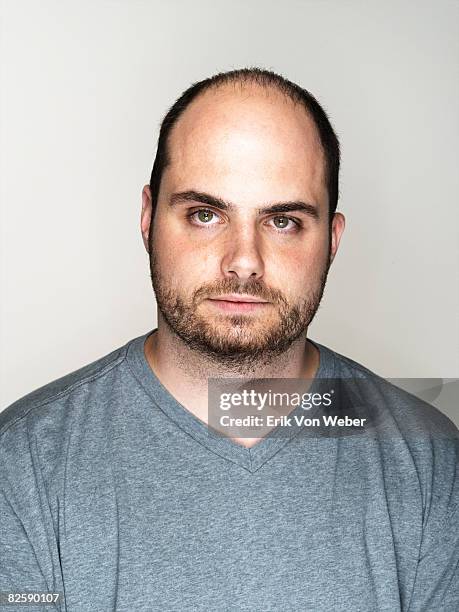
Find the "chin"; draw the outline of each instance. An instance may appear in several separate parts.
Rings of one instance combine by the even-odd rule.
[[[235,349],[239,348],[243,349],[252,346],[261,348],[266,340],[275,334],[277,326],[273,325],[267,325],[266,320],[257,320],[252,317],[246,317],[238,315],[235,315],[217,319],[211,322],[208,320],[200,327],[211,344],[231,346]]]

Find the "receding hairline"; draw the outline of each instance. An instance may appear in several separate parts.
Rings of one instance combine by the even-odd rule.
[[[226,78],[218,81],[209,83],[206,87],[195,96],[182,112],[172,126],[165,143],[166,152],[165,167],[171,163],[169,147],[170,140],[176,130],[189,110],[196,106],[206,95],[212,93],[217,94],[227,89],[235,91],[239,94],[244,93],[244,90],[252,91],[256,95],[261,92],[265,93],[267,98],[274,95],[287,104],[292,104],[296,107],[300,107],[305,116],[313,127],[317,143],[323,157],[325,166],[327,165],[325,150],[323,146],[319,129],[312,112],[308,109],[300,95],[287,87],[280,82],[272,82],[266,78],[262,79],[257,75],[247,74],[230,78]]]

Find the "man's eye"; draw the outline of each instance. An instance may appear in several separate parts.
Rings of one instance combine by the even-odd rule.
[[[273,221],[277,230],[283,230],[288,228],[289,221],[291,223],[290,228],[286,231],[297,231],[301,228],[301,224],[293,218],[286,216],[277,216],[272,218]]]
[[[218,224],[219,220],[219,216],[213,211],[209,209],[201,209],[194,211],[187,215],[195,225],[202,227],[207,226],[212,226]],[[281,233],[298,232],[301,228],[301,222],[290,217],[282,215],[279,215],[271,219],[274,223],[275,229]]]
[[[200,209],[195,211],[187,216],[194,221],[197,221],[197,225],[213,225],[216,223],[210,223],[214,218],[218,218],[216,214],[212,211],[207,209]]]

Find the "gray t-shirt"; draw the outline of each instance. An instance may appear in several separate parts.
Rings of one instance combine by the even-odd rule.
[[[316,342],[321,361],[316,378],[340,378],[360,381],[380,398],[374,419],[381,427],[356,435],[304,435],[300,427],[283,436],[269,435],[250,449],[212,433],[168,392],[151,370],[142,350],[150,331],[100,359],[19,399],[0,414],[0,593],[61,593],[59,602],[27,609],[81,611],[185,611],[430,612],[457,612],[459,608],[459,521],[458,430],[444,415],[382,379],[364,367]]]

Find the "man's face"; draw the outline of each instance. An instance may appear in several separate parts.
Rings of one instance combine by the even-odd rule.
[[[304,110],[277,92],[252,86],[227,87],[208,91],[191,104],[173,128],[169,141],[170,163],[164,171],[153,226],[150,256],[151,275],[160,315],[168,327],[188,346],[221,363],[239,364],[265,360],[282,353],[306,331],[320,303],[329,267],[337,248],[344,225],[340,215],[330,231],[327,194],[324,178],[324,159],[316,128]],[[262,302],[246,304],[214,299],[229,295],[256,298]],[[275,205],[286,205],[286,209],[266,210]],[[144,206],[148,196],[144,189]]]

